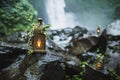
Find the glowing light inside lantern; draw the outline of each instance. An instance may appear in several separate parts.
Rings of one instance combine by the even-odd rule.
[[[42,44],[41,40],[38,40],[37,43],[37,47],[41,47]]]
[[[98,62],[97,64],[96,62],[96,68],[98,69],[102,68],[102,64]]]
[[[97,32],[100,32],[100,29],[97,29]]]

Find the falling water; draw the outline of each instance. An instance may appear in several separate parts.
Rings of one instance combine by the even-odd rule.
[[[46,11],[48,15],[48,21],[52,26],[53,29],[55,29],[67,27],[74,26],[73,22],[74,23],[75,23],[74,20],[74,15],[71,13],[67,14],[69,13],[66,13],[64,9],[66,5],[65,6],[65,1],[63,0],[58,0],[60,1],[56,0],[46,0]]]
[[[72,28],[76,26],[76,25],[80,25],[79,26],[87,28],[89,30],[96,30],[99,24],[101,27],[101,29],[103,29],[114,20],[115,7],[113,6],[111,6],[111,2],[108,0],[98,0],[100,1],[92,0],[44,0],[45,6],[45,18],[47,21],[47,23],[52,25],[51,29],[56,29],[68,27],[72,27]]]

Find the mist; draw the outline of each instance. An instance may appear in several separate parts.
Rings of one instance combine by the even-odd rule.
[[[107,25],[116,19],[119,18],[120,15],[118,11],[119,11],[120,8],[119,7],[120,1],[118,0],[86,0],[58,0],[60,1],[54,0],[31,0],[31,2],[35,8],[38,12],[38,17],[42,17],[44,20],[45,24],[50,24],[53,26],[50,28],[54,29],[70,27],[72,28],[78,25],[82,27],[84,27],[88,29],[89,30],[94,30],[99,26],[97,25],[101,26],[101,30],[102,29],[106,28]]]

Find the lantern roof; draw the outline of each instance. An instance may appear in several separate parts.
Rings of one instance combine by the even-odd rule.
[[[38,18],[38,22],[42,22],[44,20],[42,18]]]

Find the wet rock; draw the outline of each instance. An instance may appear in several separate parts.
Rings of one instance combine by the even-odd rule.
[[[68,66],[72,65],[72,66],[76,65],[76,61],[78,65],[79,61],[78,59],[78,61],[72,56],[67,55],[63,54],[62,54],[58,51],[59,53],[51,51],[51,53],[47,48],[47,52],[49,53],[43,54],[34,54],[34,53],[31,55],[27,55],[26,52],[27,54],[26,50],[28,49],[22,49],[22,46],[21,48],[19,44],[18,46],[13,48],[13,44],[10,46],[9,44],[5,45],[7,43],[4,43],[4,45],[1,45],[7,48],[8,50],[10,47],[10,51],[14,52],[18,52],[17,53],[13,54],[11,53],[13,57],[16,54],[17,54],[17,57],[16,55],[13,63],[12,61],[6,69],[5,67],[1,70],[0,75],[0,80],[49,80],[47,79],[52,80],[65,80],[65,66],[67,66],[66,64],[70,65]],[[3,62],[7,63],[5,61]],[[6,59],[2,59],[4,60]],[[70,61],[72,62],[69,62]]]
[[[82,54],[82,53],[87,51],[88,50],[96,44],[98,40],[98,38],[94,36],[93,36],[86,38],[82,38],[78,40],[75,40],[71,42],[71,46],[69,50],[69,54],[70,53],[74,55],[78,55]]]
[[[98,49],[99,49],[98,53],[100,53],[104,54],[106,52],[108,41],[106,31],[105,29],[100,36],[99,35],[98,40],[96,44],[92,47],[91,48],[89,51],[94,52]]]
[[[120,45],[119,41],[108,41],[108,43],[106,53],[108,53],[110,57],[109,56],[109,61],[105,66],[109,69],[115,69],[116,67],[119,63],[120,59],[120,55],[119,51],[120,47],[119,45]]]
[[[66,29],[62,29],[61,32],[62,33],[64,33],[67,37],[68,35],[68,37],[72,35],[73,31],[73,29],[71,28],[64,28]]]
[[[78,64],[77,65],[76,62],[75,57],[71,56],[72,57],[68,56],[65,57],[64,53],[63,56],[60,56],[60,54],[57,55],[53,54],[48,53],[44,54],[39,54],[25,55],[21,55],[17,58],[16,62],[12,64],[8,67],[3,69],[0,74],[0,80],[49,80],[47,79],[52,80],[65,80],[65,75],[67,74],[66,71],[67,70],[71,69],[72,70],[76,70],[73,72],[75,72],[80,69],[79,68]],[[81,63],[78,61],[77,63]],[[67,69],[68,68],[70,69]]]
[[[20,33],[16,33],[12,35],[8,36],[6,40],[8,41],[6,42],[13,43],[25,43],[27,38],[27,34],[22,32]]]
[[[102,71],[96,70],[89,66],[86,66],[85,70],[86,70],[84,75],[82,76],[83,78],[83,80],[110,80],[110,77],[107,76],[109,76],[107,72],[107,74]]]
[[[46,44],[48,48],[53,50],[61,52],[62,51],[64,51],[64,48],[61,46],[57,44],[60,42],[56,43],[52,40],[51,39],[47,39],[47,40]],[[56,40],[56,42],[57,42],[57,41]]]
[[[20,32],[20,38],[22,42],[27,43],[28,39],[28,33],[24,32]]]
[[[2,66],[0,74],[0,80],[49,80],[65,80],[65,76],[66,74],[72,76],[75,74],[79,74],[82,71],[79,64],[82,62],[80,61],[86,61],[92,64],[94,63],[96,53],[92,53],[92,52],[99,48],[101,50],[98,52],[102,53],[105,53],[106,51],[114,53],[114,54],[110,55],[109,62],[104,66],[108,69],[110,69],[112,66],[112,69],[120,70],[118,69],[120,68],[115,66],[119,66],[117,62],[119,62],[120,57],[118,56],[119,50],[114,49],[114,47],[115,45],[118,49],[120,45],[120,43],[118,40],[117,42],[113,40],[114,41],[109,41],[108,37],[108,33],[106,33],[107,30],[105,31],[99,36],[88,35],[88,36],[84,38],[83,36],[85,35],[82,35],[88,31],[85,29],[83,29],[78,26],[77,26],[73,29],[67,29],[51,31],[50,32],[51,37],[48,38],[46,44],[47,54],[37,54],[29,55],[25,54],[28,49],[27,46],[23,46],[26,44],[11,44],[1,43],[0,46],[0,58],[3,59],[3,62],[1,63],[0,64],[4,64],[5,66]],[[87,66],[85,70],[86,71],[84,75],[83,76],[83,80],[109,80],[108,76],[109,75],[104,72],[106,71],[101,71],[95,70],[95,69],[88,66]],[[67,47],[69,45],[68,52],[65,52],[65,47]],[[10,63],[7,65],[3,63],[8,63],[6,62]],[[82,55],[81,58],[78,56]],[[117,54],[117,59],[116,56],[116,52]],[[6,60],[6,59],[10,59],[7,61]],[[9,61],[11,61],[12,59],[12,62],[8,62]],[[71,41],[70,43],[69,43],[70,39]],[[87,52],[87,51],[91,51],[91,52]],[[71,39],[73,37],[72,41]],[[119,74],[119,72],[116,73]]]
[[[19,58],[18,56],[14,63],[9,66],[9,67],[2,69],[2,71],[0,73],[1,77],[0,78],[2,80],[12,80],[10,78],[14,77],[15,76],[20,73],[18,69],[19,69],[19,65],[22,61],[24,59],[25,55],[19,55]],[[6,73],[7,73],[7,74],[6,75]]]
[[[59,41],[63,41],[67,40],[67,35],[66,35],[63,33],[62,32],[59,36]]]
[[[1,60],[0,61],[1,66],[0,66],[0,70],[9,66],[10,64],[12,64],[13,62],[15,62],[16,59],[17,59],[20,54],[25,54],[27,51],[24,46],[22,46],[22,44],[20,44],[18,45],[17,43],[16,45],[10,44],[4,42],[0,42],[0,58]],[[19,45],[21,45],[21,47]],[[17,45],[17,46],[16,45]]]
[[[44,74],[41,76],[41,80],[48,80],[49,79],[49,80],[65,80],[65,67],[64,67],[65,65],[62,63],[58,61],[53,62],[47,64],[45,68]],[[52,75],[49,74],[52,74]],[[52,75],[54,75],[52,76]]]
[[[120,58],[120,41],[119,43],[120,39],[120,32],[119,34],[120,30],[120,20],[117,20],[113,22],[106,28],[108,42],[107,47],[107,48],[106,52],[109,53],[110,56],[109,61],[106,65],[106,67],[111,69],[115,69],[118,64],[119,64]]]
[[[107,33],[109,35],[117,36],[120,35],[120,20],[117,20],[108,25],[107,29],[106,27]]]
[[[119,20],[115,20],[117,21],[111,23],[106,29],[107,34],[106,32],[108,43],[107,41],[106,53],[108,53],[110,57],[109,58],[109,62],[104,66],[109,69],[113,69],[114,70],[117,66],[118,64],[119,66],[120,56],[120,51],[119,53],[120,49],[120,41],[119,43],[120,38],[120,34],[119,33],[120,29],[119,25],[120,27],[120,21]]]
[[[110,52],[112,51],[112,53],[120,53],[120,45],[119,41],[109,41],[108,43],[108,47],[111,51]]]
[[[44,55],[38,54],[35,54],[31,55],[27,56],[29,55],[27,55],[23,58],[18,61],[7,68],[3,70],[2,70],[0,78],[0,80],[49,80],[47,79],[52,80],[64,80],[65,76],[64,64],[61,62],[60,61],[61,58],[59,57],[48,54]]]
[[[37,79],[38,80],[49,80],[47,79],[52,80],[63,80],[64,78],[65,73],[64,70],[64,63],[63,65],[60,61],[59,63],[59,57],[54,56],[50,55],[46,55],[44,56],[39,60],[35,62],[33,63],[35,64],[32,64],[28,67],[27,68],[24,73],[24,76],[27,78],[24,80],[32,80],[30,79],[35,80]],[[23,65],[22,63],[21,67]],[[22,68],[24,68],[23,66]]]
[[[79,26],[77,26],[73,29],[74,33],[82,32],[85,33],[89,32],[87,30],[87,29]]]
[[[47,40],[47,46],[52,49],[54,48],[54,50],[58,50],[59,52],[59,50],[64,51],[65,51],[65,47],[69,45],[69,41],[70,41],[72,37],[67,37],[67,35],[66,35],[62,32],[63,33],[59,33],[59,35],[52,36],[52,39],[50,36]],[[60,49],[58,49],[58,48],[59,48]]]
[[[112,41],[113,40],[117,41],[120,40],[120,20],[117,20],[108,25],[108,27],[106,29],[108,37],[108,39]]]
[[[4,31],[5,30],[0,30],[0,37],[4,37],[6,35]]]
[[[75,75],[80,73],[82,70],[80,67],[81,66],[77,66],[69,64],[66,63],[65,66],[65,72],[67,76],[71,77]]]
[[[117,65],[115,69],[116,73],[116,74],[120,76],[120,63],[118,64]]]
[[[47,30],[48,35],[49,33],[49,38],[52,40],[56,40],[61,41],[66,40],[67,36],[66,38],[65,32],[64,34],[61,30]]]
[[[76,40],[80,38],[81,37],[83,37],[83,33],[81,32],[80,32],[73,34],[73,36],[71,42],[72,40]]]
[[[111,76],[110,76],[108,71],[106,69],[100,70],[95,69],[88,65],[86,65],[83,71],[83,68],[79,67],[74,67],[76,66],[72,67],[74,66],[68,67],[67,65],[66,69],[66,73],[69,77],[69,78],[74,80],[75,79],[77,78],[75,78],[73,79],[74,74],[75,75],[80,76],[80,78],[82,78],[84,80],[110,80],[111,78]],[[80,75],[81,71],[83,73],[84,74]],[[113,80],[115,79],[114,77]]]
[[[82,36],[88,32],[87,29],[84,28],[79,26],[77,26],[73,29],[73,33],[70,35],[72,36],[72,40],[70,41],[75,40],[76,40],[82,37],[84,37]]]
[[[78,56],[77,56],[80,60],[81,61],[85,61],[89,63],[89,64],[93,64],[95,62],[96,58],[96,53],[90,52],[86,52],[82,54]]]
[[[62,51],[68,51],[68,48],[67,47],[71,44],[69,42],[73,40],[76,40],[82,36],[83,36],[83,33],[84,35],[87,31],[87,29],[77,26],[76,27],[72,29],[73,28],[67,28],[60,30],[47,30],[47,31],[49,35],[49,39],[47,41],[50,47],[50,44],[52,46],[50,48],[52,48],[53,45],[54,46],[54,44],[58,46],[57,49],[58,47],[62,49]],[[55,48],[56,51],[56,47],[53,47]]]

